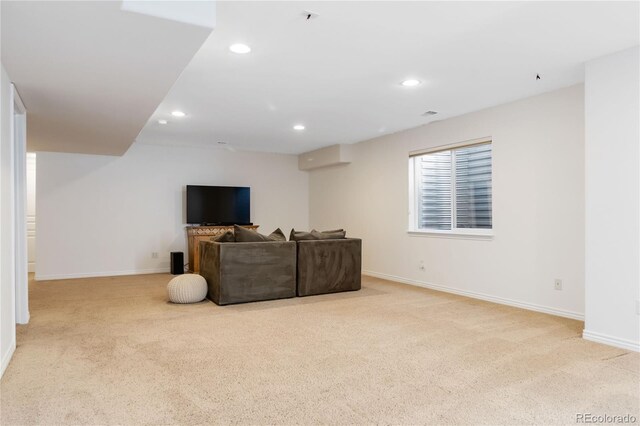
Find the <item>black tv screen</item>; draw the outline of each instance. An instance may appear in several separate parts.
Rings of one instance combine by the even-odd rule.
[[[246,225],[250,224],[250,187],[244,187],[206,186],[187,185],[187,224],[194,224],[223,225]]]

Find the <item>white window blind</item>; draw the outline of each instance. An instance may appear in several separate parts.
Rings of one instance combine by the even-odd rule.
[[[419,230],[435,230],[442,231],[464,229],[492,229],[492,146],[490,142],[412,156],[414,172],[414,226]]]

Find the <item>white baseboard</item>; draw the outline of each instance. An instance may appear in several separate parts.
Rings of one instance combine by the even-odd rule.
[[[16,322],[17,325],[25,325],[29,323],[30,317],[30,313],[31,312],[27,311],[24,318],[20,321],[22,322],[18,322],[18,319]]]
[[[568,318],[583,321],[584,319],[584,314],[530,303],[490,295],[476,292],[469,291],[441,285],[385,274],[372,271],[362,271],[363,275],[389,280],[435,290],[464,296],[496,303],[544,313]]]
[[[612,346],[637,352],[640,352],[640,342],[630,340],[591,331],[584,329],[582,335],[583,339],[588,340],[594,342]]]
[[[120,271],[98,272],[64,274],[40,275],[36,273],[35,278],[36,281],[49,280],[59,280],[66,279],[85,278],[102,277],[132,275],[152,274],[159,273],[169,273],[170,269],[167,267],[162,268],[146,269],[138,270]]]
[[[14,353],[16,348],[16,343],[15,336],[11,343],[9,348],[6,353],[2,355],[2,357],[0,367],[0,378],[2,377],[6,369],[7,368]]]

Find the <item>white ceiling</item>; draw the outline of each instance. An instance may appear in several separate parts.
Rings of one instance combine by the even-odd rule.
[[[585,61],[639,44],[639,2],[389,2],[218,2],[216,29],[191,61],[137,139],[145,143],[209,145],[225,142],[238,149],[298,153],[337,143],[351,143],[582,82]],[[229,53],[228,45],[241,41],[251,46],[252,52],[246,55]],[[401,87],[399,83],[407,77],[419,78],[424,84],[414,88]],[[172,118],[169,113],[177,108],[189,114],[181,119]],[[315,11],[320,16],[306,21],[303,10]],[[295,123],[307,125],[304,133],[291,130]],[[439,111],[435,117],[427,118],[420,115],[429,110]],[[166,126],[156,123],[161,118],[170,121]]]
[[[187,64],[211,32],[211,28],[120,10],[121,2],[63,1],[45,1],[31,2],[1,1],[1,42],[2,63],[15,84],[28,110],[28,149],[34,151],[57,151],[121,155],[126,151]],[[149,2],[144,9],[153,11],[153,3],[165,11],[177,6],[184,11],[191,8],[202,16],[206,4],[194,2]],[[179,18],[188,22],[187,13]]]

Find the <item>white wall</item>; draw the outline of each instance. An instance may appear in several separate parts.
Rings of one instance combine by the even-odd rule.
[[[37,209],[38,225],[36,279],[110,275],[169,271],[169,251],[186,251],[184,187],[189,184],[251,186],[252,221],[260,226],[260,232],[269,233],[280,226],[286,234],[291,227],[308,228],[308,175],[297,170],[297,156],[244,152],[232,152],[219,148],[178,147],[134,144],[123,157],[54,153],[37,153]],[[152,259],[151,252],[160,252],[160,259]]]
[[[0,363],[0,375],[3,373],[8,364],[15,349],[16,342],[15,325],[15,306],[14,293],[15,289],[14,268],[14,260],[13,255],[14,251],[13,238],[14,221],[13,212],[14,206],[13,183],[13,161],[11,148],[12,144],[10,128],[11,118],[11,81],[2,65],[0,75],[0,164],[1,168],[0,179]]]
[[[586,67],[585,85],[586,141],[586,313],[584,338],[640,351],[640,318],[637,311],[640,297],[640,57],[640,49],[636,47],[589,62]]]
[[[584,124],[583,86],[579,85],[356,144],[353,148],[353,163],[310,172],[310,225],[320,229],[344,227],[349,235],[363,238],[363,270],[373,275],[575,318],[582,318],[584,310]],[[494,236],[492,240],[414,236],[408,234],[408,155],[410,151],[485,137],[493,137],[493,194]],[[563,291],[554,290],[554,278],[563,279]],[[420,260],[425,262],[425,272],[419,269]]]

